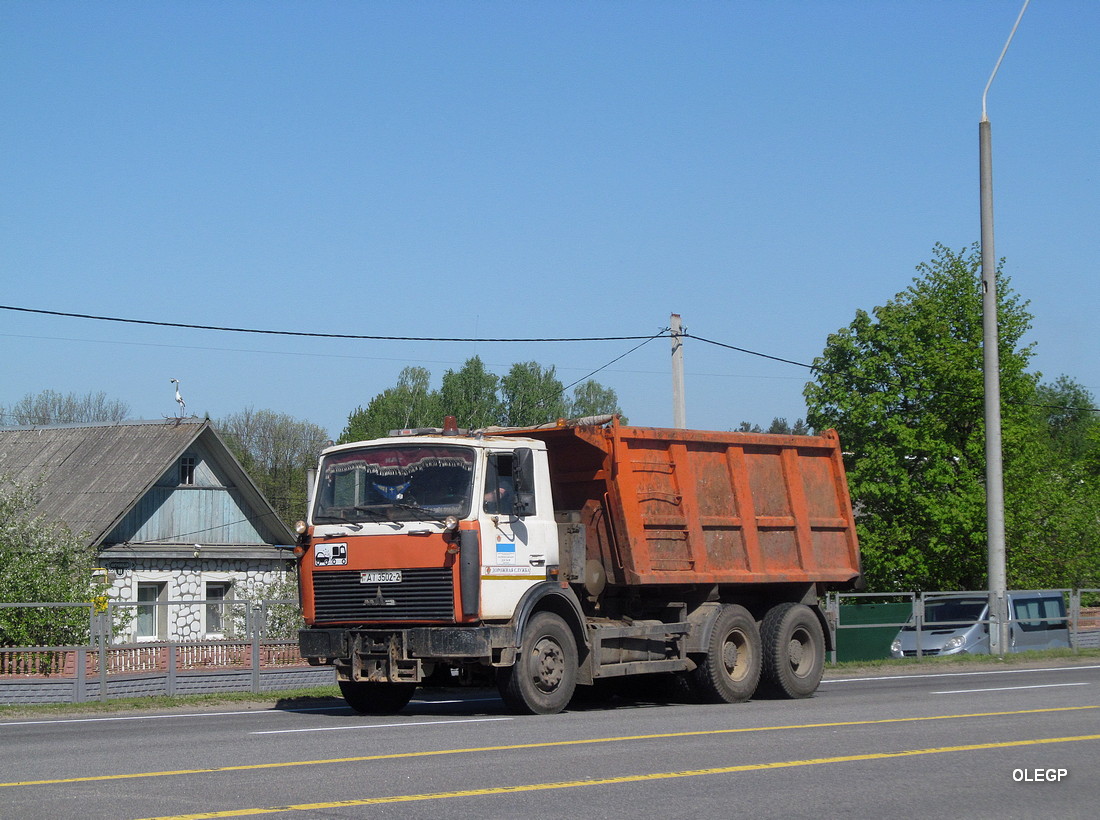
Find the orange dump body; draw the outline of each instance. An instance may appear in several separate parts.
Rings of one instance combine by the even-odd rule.
[[[789,436],[631,427],[612,425],[509,431],[547,442],[556,511],[578,511],[586,529],[586,560],[600,563],[610,585],[703,584],[817,583],[842,587],[851,585],[860,575],[858,546],[838,435],[831,430],[820,436]]]

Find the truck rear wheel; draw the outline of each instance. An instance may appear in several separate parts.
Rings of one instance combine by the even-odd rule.
[[[802,698],[811,696],[817,689],[823,675],[825,652],[824,633],[815,613],[808,606],[788,602],[771,608],[765,616],[761,629],[764,651],[763,672],[761,686],[764,693],[790,698]]]
[[[691,675],[694,692],[702,701],[712,703],[733,703],[747,701],[757,688],[761,673],[760,635],[754,617],[741,605],[727,605],[722,608],[714,623],[707,646],[707,652]]]
[[[497,675],[498,690],[509,709],[520,713],[539,714],[553,714],[562,711],[568,704],[576,688],[578,664],[578,652],[573,634],[564,621],[554,613],[542,612],[533,616],[524,630],[518,658],[513,666],[499,669]]]
[[[393,714],[405,707],[411,698],[416,687],[416,683],[396,683],[340,681],[339,685],[342,695],[349,706],[359,714]]]

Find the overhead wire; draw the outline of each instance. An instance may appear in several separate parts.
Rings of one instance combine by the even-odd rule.
[[[671,330],[668,326],[657,333],[641,342],[624,353],[566,386],[561,389],[563,393],[576,385],[589,379],[593,376],[609,367],[654,340],[668,334]]]
[[[0,305],[0,310],[119,323],[153,326],[240,333],[297,337],[358,340],[489,343],[583,342],[643,340],[650,338],[645,336],[630,336],[519,338],[436,337],[345,334],[247,328],[114,317]]]
[[[537,343],[617,341],[641,341],[635,347],[585,376],[563,388],[562,392],[603,370],[653,340],[669,334],[671,329],[665,328],[656,334],[647,336],[636,335],[614,336],[512,338],[444,337],[341,334],[232,327],[103,316],[5,305],[0,305],[0,310],[139,325],[296,337],[386,341],[458,342],[475,343]],[[819,366],[756,351],[692,334],[684,330],[681,336],[739,353],[820,372],[829,372]],[[1100,412],[1100,408],[1068,406],[1006,400],[1004,403],[1048,409]],[[971,399],[976,398],[976,394],[954,393]],[[891,386],[905,388],[901,384],[890,382]],[[851,375],[858,380],[862,378]]]
[[[735,346],[698,336],[685,331],[681,335],[686,338],[692,338],[704,343],[769,360],[800,367],[824,374],[846,376],[856,381],[873,381],[868,377],[864,377],[849,373],[838,372],[821,366],[783,358]],[[1040,409],[1065,410],[1100,413],[1100,408],[1070,406],[1020,401],[1001,398],[1004,403],[1016,406],[1024,406]],[[980,395],[963,391],[947,390],[941,389],[940,392],[973,400],[982,399]],[[899,389],[907,389],[906,385],[895,381],[885,380],[886,384]],[[872,380],[878,382],[884,380]]]

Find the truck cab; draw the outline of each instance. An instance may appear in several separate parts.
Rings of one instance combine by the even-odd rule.
[[[544,443],[531,440],[410,435],[330,448],[322,456],[309,524],[315,546],[302,579],[302,590],[315,604],[306,610],[310,626],[327,623],[412,622],[468,623],[510,619],[520,598],[532,584],[547,580],[547,568],[558,563],[557,528],[554,519]],[[427,597],[423,588],[404,583],[418,576],[435,591]]]

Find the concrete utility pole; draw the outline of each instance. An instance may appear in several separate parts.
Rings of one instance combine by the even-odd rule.
[[[1005,538],[998,325],[997,306],[996,258],[994,247],[991,140],[991,125],[986,112],[986,96],[1030,0],[1025,0],[1023,6],[983,92],[982,99],[982,115],[979,125],[981,252],[983,307],[983,347],[987,516],[987,569],[989,590],[990,652],[1002,656],[1008,649],[1008,613],[1006,609],[1006,549]]]
[[[670,334],[672,349],[672,377],[673,399],[673,427],[680,429],[686,429],[686,417],[684,389],[682,326],[680,314],[672,314],[670,320]]]

